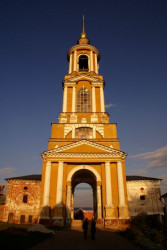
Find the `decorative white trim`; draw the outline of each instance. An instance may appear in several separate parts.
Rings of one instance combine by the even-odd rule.
[[[63,111],[61,112],[66,112],[67,110],[67,87],[64,87],[63,100]]]
[[[43,152],[41,155],[43,158],[48,157],[56,156],[60,156],[67,157],[65,156],[74,157],[75,154],[75,157],[92,157],[96,155],[96,157],[118,157],[124,159],[127,155],[127,154],[121,151],[93,142],[86,140],[79,140],[81,141],[73,142],[75,143],[65,145],[54,149]],[[62,151],[74,148],[81,145],[88,145],[101,150],[106,151],[106,153],[63,153]]]
[[[103,87],[100,87],[100,100],[101,108],[101,112],[105,112],[104,98],[104,92]]]
[[[95,52],[95,73],[99,74],[98,73],[97,60],[97,54]]]
[[[113,207],[112,200],[112,194],[111,179],[111,175],[110,166],[110,162],[105,162],[105,175],[106,191],[106,206],[109,207]]]
[[[69,56],[70,54],[71,53],[76,50],[79,49],[86,49],[84,48],[89,49],[95,52],[95,54],[96,52],[99,58],[100,56],[100,54],[98,50],[93,46],[89,44],[82,44],[84,45],[80,44],[76,44],[78,45],[75,45],[69,50],[67,55]]]
[[[58,168],[57,183],[57,188],[56,201],[56,205],[58,206],[62,206],[63,192],[63,162],[59,162]]]
[[[69,75],[72,71],[72,54],[70,54],[69,67]]]
[[[92,86],[92,112],[96,112],[96,101],[95,92],[95,88],[96,87]]]
[[[91,50],[90,54],[91,62],[91,67],[90,71],[93,71],[93,52]]]
[[[104,82],[104,81],[99,79],[99,78],[94,77],[88,73],[87,74],[83,73],[81,74],[80,74],[76,76],[70,78],[66,80],[64,80],[64,84],[70,84],[71,82],[75,82],[79,80],[84,78],[90,80],[88,81],[92,81],[94,85],[95,84],[103,84]]]
[[[76,49],[74,52],[74,71],[77,71],[77,60]]]
[[[117,171],[118,185],[119,201],[119,206],[124,206],[126,205],[125,202],[124,185],[123,180],[122,162],[117,162]]]
[[[50,188],[50,184],[51,168],[51,162],[49,161],[46,162],[45,175],[44,189],[43,200],[43,206],[49,206],[49,200]]]
[[[76,96],[76,88],[77,87],[73,86],[72,99],[72,112],[75,112],[75,108]]]
[[[93,167],[86,165],[82,165],[78,166],[72,169],[69,173],[67,179],[67,181],[71,181],[72,179],[73,174],[79,170],[80,170],[84,169],[89,170],[94,173],[94,174],[96,177],[96,181],[101,181],[101,178],[99,174]]]
[[[82,127],[87,127],[91,128],[95,127],[95,129],[103,138],[104,136],[104,125],[102,124],[95,124],[97,125],[91,124],[87,124],[87,123],[83,125],[83,122],[81,125],[81,123],[79,124],[65,124],[64,129],[64,139],[72,130],[73,132],[73,128],[76,128],[74,129]]]

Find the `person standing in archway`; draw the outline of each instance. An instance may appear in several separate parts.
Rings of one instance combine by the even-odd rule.
[[[91,239],[94,240],[95,240],[96,226],[96,222],[94,218],[93,217],[91,224]]]
[[[83,227],[84,235],[84,239],[87,239],[88,223],[88,219],[86,218],[83,222]]]

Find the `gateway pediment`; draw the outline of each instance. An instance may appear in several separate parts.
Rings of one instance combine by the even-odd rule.
[[[86,155],[99,154],[107,156],[105,155],[111,155],[123,158],[125,158],[127,155],[123,152],[110,147],[106,146],[93,142],[86,140],[82,140],[69,144],[59,147],[57,147],[54,149],[47,151],[46,151],[41,155],[46,157],[49,156],[57,156],[61,154],[61,155],[63,154],[67,156],[68,155],[79,154],[79,155],[83,154]]]

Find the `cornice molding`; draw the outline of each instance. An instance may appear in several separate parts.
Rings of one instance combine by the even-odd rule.
[[[79,140],[81,141],[74,142],[74,143],[59,147],[58,147],[54,149],[43,152],[41,155],[43,158],[50,157],[55,157],[53,156],[60,157],[72,157],[76,158],[81,157],[87,158],[96,157],[113,157],[126,158],[127,154],[123,152],[97,143],[86,140]],[[63,151],[74,148],[81,145],[88,145],[94,147],[95,149],[99,149],[105,151],[107,152],[105,153],[65,153],[61,152]]]
[[[100,54],[98,50],[98,49],[93,46],[89,44],[76,44],[78,45],[74,45],[74,46],[70,48],[67,54],[67,58],[69,59],[70,54],[74,51],[80,49],[89,49],[93,51],[97,54],[99,60],[100,58]]]
[[[91,76],[93,75],[82,73],[84,74],[76,75],[78,76],[74,76],[70,78],[67,78],[69,79],[63,81],[64,84],[73,84],[77,81],[83,78],[85,78],[89,80],[94,84],[100,84],[100,85],[104,83],[104,80],[102,80],[98,78]]]

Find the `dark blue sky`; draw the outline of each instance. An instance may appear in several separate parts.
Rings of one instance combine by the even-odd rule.
[[[128,153],[127,164],[127,174],[139,174],[164,178],[164,186],[167,181],[167,118],[166,114],[167,100],[167,1],[142,0],[78,1],[60,1],[42,0],[16,1],[1,0],[0,5],[0,110],[1,117],[0,128],[0,157],[1,161],[0,170],[1,180],[8,176],[41,173],[42,160],[40,153],[47,149],[47,143],[49,139],[51,130],[50,122],[56,122],[62,107],[62,82],[64,75],[68,73],[68,63],[66,57],[68,49],[76,44],[77,39],[80,35],[82,26],[82,14],[85,14],[86,32],[92,44],[98,48],[101,53],[100,68],[100,74],[104,75],[106,83],[105,92],[105,98],[106,104],[113,104],[112,108],[107,109],[111,117],[109,122],[118,123],[118,134],[121,144],[121,150]]]

